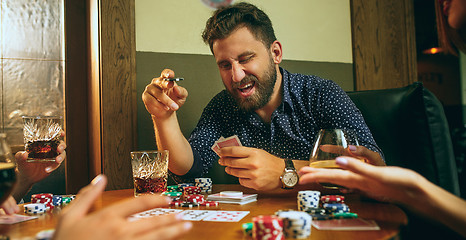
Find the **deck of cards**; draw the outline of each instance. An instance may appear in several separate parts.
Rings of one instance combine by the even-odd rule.
[[[221,137],[217,140],[211,148],[218,156],[221,148],[225,147],[238,146],[242,146],[242,145],[237,135],[233,135],[233,136],[227,138]]]

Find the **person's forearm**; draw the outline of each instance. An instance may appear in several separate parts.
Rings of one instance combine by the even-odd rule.
[[[182,133],[175,113],[170,118],[162,121],[153,118],[157,146],[159,150],[169,150],[169,170],[177,175],[183,175],[187,173],[191,168],[193,163],[193,155],[192,150],[190,145]]]
[[[418,211],[427,216],[444,224],[448,227],[462,235],[464,237],[466,237],[466,201],[456,196],[441,188],[426,180],[420,185],[422,190],[422,196],[418,196],[418,200],[417,203],[412,202],[412,206]]]
[[[33,183],[30,182],[25,178],[21,176],[21,173],[17,172],[17,181],[13,190],[11,194],[13,196],[17,203],[21,201],[21,200],[25,195],[32,187]]]

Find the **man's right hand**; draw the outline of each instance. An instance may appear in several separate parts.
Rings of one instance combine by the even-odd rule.
[[[178,110],[185,102],[188,95],[187,89],[177,85],[175,82],[163,80],[165,78],[173,78],[175,74],[172,70],[168,69],[164,69],[162,72],[160,77],[152,79],[151,83],[146,86],[145,90],[142,95],[142,99],[147,110],[151,115],[157,119],[166,119],[172,115],[174,111]]]

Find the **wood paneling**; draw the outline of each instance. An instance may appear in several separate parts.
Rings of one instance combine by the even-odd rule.
[[[392,88],[405,86],[417,81],[416,58],[414,16],[413,4],[412,0],[389,0],[379,1],[351,0],[352,38],[355,90],[367,90]]]
[[[65,125],[67,149],[66,148],[67,156],[65,163],[66,167],[66,187],[68,193],[75,193],[82,187],[89,183],[89,159],[88,136],[88,80],[88,56],[87,51],[88,47],[88,28],[87,1],[65,0],[65,57],[66,66],[65,69]]]
[[[93,109],[93,114],[100,114],[100,119],[95,118],[92,124],[96,135],[93,144],[97,156],[100,146],[101,161],[100,162],[101,172],[108,176],[107,189],[119,189],[132,187],[132,180],[130,156],[130,152],[136,148],[136,141],[137,126],[136,122],[137,112],[136,104],[135,49],[134,1],[122,0],[102,0],[97,2],[99,10],[99,31],[98,60],[95,64],[99,63],[95,76],[99,75],[99,79],[93,79],[93,100],[100,101],[100,109]],[[99,159],[93,159],[96,174],[98,173]]]

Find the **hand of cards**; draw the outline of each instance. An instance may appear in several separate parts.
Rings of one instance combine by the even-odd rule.
[[[242,146],[242,145],[237,135],[233,135],[233,136],[227,138],[221,137],[217,140],[211,148],[218,156],[221,148],[225,147],[238,146]]]

